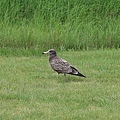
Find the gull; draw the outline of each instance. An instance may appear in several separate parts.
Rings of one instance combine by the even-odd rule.
[[[61,58],[57,57],[56,51],[53,49],[51,49],[47,51],[42,53],[43,54],[49,54],[50,55],[49,59],[49,63],[50,63],[52,69],[58,73],[58,78],[59,76],[59,74],[64,74],[65,77],[67,75],[65,74],[75,75],[76,76],[87,77],[82,74],[74,67],[68,62],[65,60]]]

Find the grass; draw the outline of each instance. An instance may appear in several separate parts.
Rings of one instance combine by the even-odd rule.
[[[68,50],[71,49],[78,50],[82,50],[86,49],[88,50],[92,49],[105,48],[120,48],[120,10],[120,2],[117,0],[97,0],[93,2],[93,0],[69,0],[61,1],[51,0],[47,1],[43,0],[42,1],[38,0],[28,0],[24,1],[18,0],[1,0],[0,3],[0,48],[4,48],[8,47],[12,49],[38,49],[42,50],[50,48],[55,48]]]
[[[0,3],[0,120],[19,120],[23,119],[40,120],[38,119],[47,120],[77,120],[81,119],[88,120],[116,120],[120,119],[119,110],[120,112],[120,73],[120,62],[119,58],[120,52],[120,12],[120,5],[118,0],[98,0],[93,2],[93,0],[69,0],[63,1],[49,0],[50,1],[29,0],[23,1],[19,0],[1,0]],[[81,73],[87,76],[87,79],[68,75],[65,80],[62,74],[58,80],[57,78],[57,74],[50,69],[47,56],[42,55],[41,52],[50,48],[54,48],[60,51],[57,53],[79,69]],[[66,50],[66,52],[59,52]],[[110,48],[106,50],[105,48]],[[92,50],[94,51],[87,51]]]
[[[0,120],[23,120],[21,119],[30,120],[78,120],[82,119],[87,120],[116,120],[120,119],[120,113],[119,115],[120,107],[120,63],[120,49],[116,50],[117,49],[107,50],[85,51],[76,51],[58,52],[58,56],[62,57],[68,61],[73,65],[80,70],[80,72],[87,76],[85,79],[80,77],[73,76],[67,75],[65,81],[62,74],[58,80],[57,74],[53,71],[51,69],[48,62],[48,58],[46,55],[34,56],[23,57],[9,56],[10,57],[2,56],[0,58]]]

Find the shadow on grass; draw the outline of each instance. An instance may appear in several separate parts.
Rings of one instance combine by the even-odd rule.
[[[66,77],[62,76],[61,75],[58,79],[58,82],[83,82],[87,80],[88,79],[77,76],[74,76],[68,75]]]

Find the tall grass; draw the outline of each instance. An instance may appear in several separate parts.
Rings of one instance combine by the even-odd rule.
[[[24,0],[26,1],[18,0],[0,0],[0,30],[1,28],[0,35],[0,48],[6,48],[21,49],[33,49],[31,50],[40,49],[56,48],[63,49],[73,49],[77,50],[82,49],[107,48],[119,48],[120,46],[120,4],[119,0],[95,0],[97,1],[89,0],[68,0],[64,1],[48,0],[50,1],[44,0]]]

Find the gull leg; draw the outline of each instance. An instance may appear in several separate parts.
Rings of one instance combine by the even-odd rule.
[[[64,72],[64,76],[66,80],[66,74]]]
[[[59,78],[59,72],[58,74],[58,80]]]

